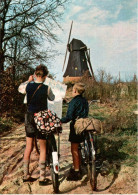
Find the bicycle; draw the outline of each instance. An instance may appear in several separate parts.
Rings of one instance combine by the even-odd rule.
[[[50,135],[49,135],[47,140],[46,143],[46,166],[51,168],[50,169],[50,170],[52,181],[54,192],[57,193],[59,192],[59,179],[58,175],[59,171],[59,164],[58,159],[60,156],[59,152],[60,140],[59,134],[56,135],[58,135],[58,139],[57,140],[58,144],[56,144],[56,140],[54,135],[52,134]],[[37,151],[40,155],[39,149],[37,147]],[[55,153],[56,155],[56,162],[54,158],[55,157]]]
[[[97,183],[96,166],[96,145],[97,137],[98,136],[94,135],[93,131],[89,130],[90,131],[84,131],[83,133],[84,137],[84,141],[81,143],[80,143],[79,147],[81,163],[84,165],[87,165],[88,179],[90,180],[90,184],[92,188],[92,190],[96,190]]]
[[[84,141],[83,142],[79,144],[79,149],[80,157],[82,165],[86,165],[87,167],[88,179],[90,180],[90,184],[92,188],[93,191],[95,191],[97,186],[97,180],[96,163],[96,159],[97,143],[97,137],[96,130],[84,130],[82,133],[84,137]],[[89,105],[93,102],[97,102],[97,100],[92,100],[89,104]]]

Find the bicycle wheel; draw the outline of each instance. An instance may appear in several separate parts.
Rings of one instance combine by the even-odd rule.
[[[59,187],[58,174],[54,172],[54,169],[52,165],[51,170],[51,174],[53,186],[54,192],[57,194],[59,191]]]
[[[86,144],[87,146],[87,150],[89,154],[89,161],[88,159],[87,163],[88,177],[90,181],[90,186],[91,184],[92,190],[96,191],[94,190],[96,190],[97,182],[96,168],[95,153],[94,145],[92,141],[93,141],[91,134],[89,132],[88,140],[92,140],[90,141],[85,142],[88,144]]]
[[[54,168],[53,161],[52,152],[58,151],[57,150],[55,138],[53,135],[50,140],[50,142],[49,146],[52,146],[48,149],[50,149],[50,153],[48,154],[50,154],[49,159],[50,157],[50,169],[52,181],[54,192],[57,193],[59,192],[59,184],[58,177],[58,173],[55,173]]]
[[[95,162],[92,162],[92,164],[88,164],[87,167],[88,171],[88,175],[90,182],[90,186],[91,184],[92,190],[96,191],[94,190],[96,190],[97,182],[96,173],[96,169]]]
[[[80,164],[81,166],[86,165],[85,154],[84,143],[80,143],[79,146],[79,154]]]
[[[55,193],[58,193],[59,191],[59,187],[58,174],[54,172],[54,169],[52,164],[50,171],[51,169],[51,173],[53,188]]]

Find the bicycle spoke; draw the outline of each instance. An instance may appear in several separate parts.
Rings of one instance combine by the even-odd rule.
[[[86,132],[85,139],[85,143],[84,141],[85,147],[85,151],[87,164],[87,168],[88,178],[90,182],[90,184],[92,188],[92,190],[96,190],[97,181],[96,168],[96,160],[95,155],[96,157],[96,151],[94,145],[95,147],[94,140],[94,139],[90,132],[88,132],[87,134]]]

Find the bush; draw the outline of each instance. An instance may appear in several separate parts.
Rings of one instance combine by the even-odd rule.
[[[106,73],[104,70],[100,70],[98,75],[96,81],[93,80],[91,76],[90,78],[88,72],[85,73],[81,80],[85,85],[86,86],[85,97],[90,100],[99,99],[102,101],[100,102],[110,102],[115,100],[117,101],[121,99],[128,99],[133,100],[137,98],[137,80],[133,80],[130,82],[121,82],[119,79],[118,81],[111,76],[111,75]]]
[[[0,133],[5,132],[10,130],[13,125],[13,124],[12,120],[4,118],[0,118]]]
[[[112,131],[112,132],[116,130],[120,130],[122,132],[127,132],[131,134],[135,134],[137,131],[137,116],[133,113],[134,103],[135,102],[131,103],[126,100],[127,101],[121,100],[117,102],[114,105],[112,112],[109,112],[109,114],[107,118],[105,119],[104,124],[105,128],[107,132]],[[130,104],[132,103],[132,105]]]

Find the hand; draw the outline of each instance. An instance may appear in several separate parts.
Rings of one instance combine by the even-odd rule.
[[[34,76],[32,75],[30,75],[28,81],[30,82],[34,80]]]

